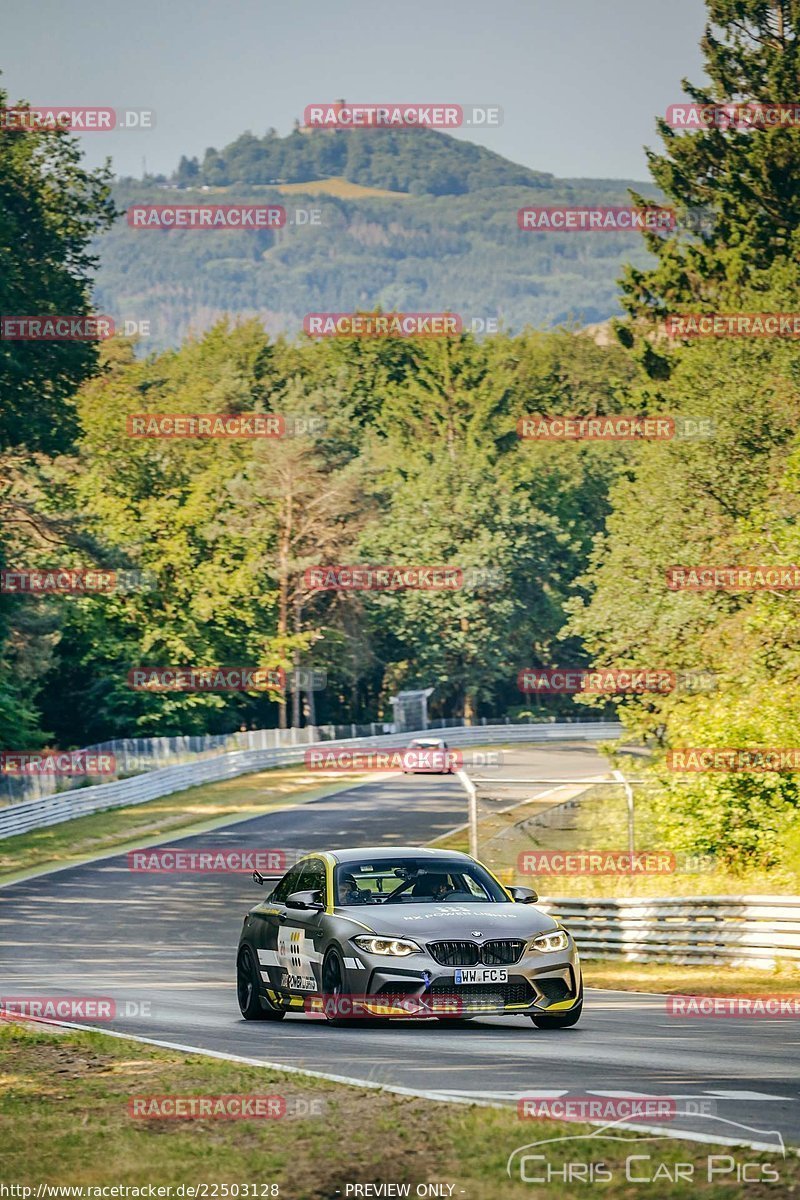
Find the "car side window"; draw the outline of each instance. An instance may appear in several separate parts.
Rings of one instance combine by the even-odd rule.
[[[324,863],[317,859],[304,864],[299,885],[295,890],[304,891],[312,890],[320,892],[323,904],[327,905],[326,872]]]
[[[286,897],[296,891],[300,890],[299,883],[302,872],[301,866],[295,866],[289,870],[286,874],[280,881],[269,897],[271,901],[281,902],[285,901]]]

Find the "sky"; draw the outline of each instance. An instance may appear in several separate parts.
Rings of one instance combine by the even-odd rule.
[[[272,125],[284,136],[308,104],[344,98],[353,102],[452,103],[502,108],[502,124],[459,134],[528,167],[566,177],[646,179],[645,145],[658,147],[654,116],[682,99],[681,78],[703,81],[699,42],[705,20],[704,0],[491,0],[404,0],[403,4],[382,0],[224,0],[136,0],[135,4],[98,5],[95,0],[0,0],[0,81],[13,102],[24,98],[33,105],[107,106],[155,113],[153,129],[82,133],[88,166],[97,166],[109,155],[117,174],[171,173],[182,154],[201,156],[208,146],[222,147],[247,129],[259,136]]]

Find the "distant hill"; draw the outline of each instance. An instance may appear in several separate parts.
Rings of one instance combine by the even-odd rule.
[[[460,195],[484,189],[506,186],[546,186],[552,176],[521,167],[484,148],[429,129],[325,130],[297,128],[283,139],[272,129],[260,139],[248,131],[222,150],[208,149],[202,161],[183,157],[172,180],[181,186],[225,186],[312,182],[338,176],[366,187],[423,195]]]
[[[616,281],[624,261],[645,265],[649,259],[638,235],[605,231],[564,233],[520,231],[516,211],[524,205],[628,204],[628,186],[655,198],[653,186],[624,180],[561,179],[516,165],[483,148],[441,133],[420,130],[296,131],[282,139],[271,130],[262,139],[246,133],[221,151],[209,149],[201,162],[183,158],[171,179],[120,180],[115,191],[118,204],[281,203],[290,219],[285,229],[242,232],[133,230],[123,217],[98,243],[101,261],[96,290],[97,307],[118,320],[150,320],[152,337],[143,345],[154,349],[179,343],[190,332],[200,332],[224,314],[259,317],[271,332],[296,333],[307,312],[381,308],[411,311],[455,311],[468,318],[493,319],[509,330],[567,322],[600,323],[619,312]],[[317,212],[314,225],[303,215]]]

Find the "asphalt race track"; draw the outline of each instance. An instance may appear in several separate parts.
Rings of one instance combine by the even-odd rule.
[[[242,917],[260,893],[248,876],[131,873],[122,855],[13,884],[0,890],[0,995],[113,997],[118,1015],[108,1028],[184,1045],[438,1094],[514,1103],[520,1095],[644,1095],[676,1098],[678,1113],[667,1127],[711,1137],[775,1145],[800,1145],[800,1040],[795,1019],[674,1018],[666,1014],[663,997],[608,991],[589,991],[582,1021],[574,1030],[538,1031],[527,1018],[480,1018],[460,1028],[448,1028],[436,1022],[362,1022],[334,1028],[318,1017],[290,1016],[280,1023],[246,1023],[240,1018],[235,997],[235,953]],[[465,821],[465,797],[457,781],[448,778],[394,775],[311,802],[188,839],[171,838],[165,844],[186,847],[300,847],[308,849],[364,844],[421,844]],[[605,768],[593,748],[577,744],[515,748],[507,753],[504,772],[569,779],[601,773]],[[530,1123],[521,1123],[521,1142],[537,1138]]]

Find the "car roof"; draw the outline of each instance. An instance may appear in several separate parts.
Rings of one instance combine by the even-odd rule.
[[[377,847],[360,847],[340,849],[329,852],[337,863],[350,863],[368,859],[375,861],[382,859],[390,861],[406,857],[443,859],[467,862],[472,862],[468,855],[456,851],[410,846],[381,846]]]

